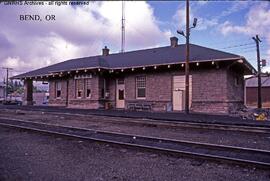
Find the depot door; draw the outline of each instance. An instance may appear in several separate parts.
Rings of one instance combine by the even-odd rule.
[[[116,82],[116,108],[125,108],[125,89],[124,78],[120,78],[122,79],[117,79]]]
[[[185,76],[173,76],[173,110],[176,111],[180,111],[184,110],[185,106]],[[190,83],[189,90],[189,95],[190,101],[189,99],[189,104],[191,107],[192,93],[192,77],[190,74],[189,78],[190,76],[189,85]]]

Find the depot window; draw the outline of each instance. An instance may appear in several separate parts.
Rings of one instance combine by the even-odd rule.
[[[146,77],[144,76],[140,76],[136,77],[136,98],[140,99],[144,99],[146,95]]]
[[[85,79],[85,84],[86,96],[85,94],[86,98],[91,98],[91,79]]]
[[[78,98],[82,98],[83,92],[83,80],[81,79],[77,79],[76,82],[76,97]]]
[[[60,82],[56,82],[56,98],[60,98],[61,96],[61,82],[59,81]]]

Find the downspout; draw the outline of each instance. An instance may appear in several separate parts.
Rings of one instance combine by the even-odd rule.
[[[246,93],[246,79],[244,79],[244,105],[247,106]]]
[[[69,91],[69,78],[67,81],[67,84],[66,88],[67,86],[66,91],[66,107],[68,107]]]

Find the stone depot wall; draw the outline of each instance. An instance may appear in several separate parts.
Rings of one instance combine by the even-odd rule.
[[[244,103],[244,78],[241,72],[237,73],[234,71],[225,68],[221,69],[215,70],[216,69],[194,72],[193,77],[193,90],[192,110],[196,112],[203,112],[212,113],[210,112],[219,113],[232,113],[238,110],[243,107]],[[238,78],[238,83],[236,86],[236,78]]]
[[[76,97],[76,92],[75,88],[76,86],[76,82],[74,78],[69,78],[64,80],[58,79],[50,80],[49,83],[49,94],[50,92],[49,104],[53,106],[66,106],[72,108],[78,108],[93,109],[97,109],[101,107],[99,99],[100,94],[99,83],[99,77],[95,75],[91,78],[91,97],[87,99],[86,94],[84,88],[83,89],[83,95],[80,99]],[[61,96],[60,98],[56,98],[56,82],[57,82],[60,81],[61,83]]]
[[[229,113],[234,111],[243,106],[244,92],[243,76],[241,72],[237,74],[233,71],[223,68],[217,69],[214,68],[210,69],[202,69],[191,72],[192,78],[192,96],[191,111],[195,112],[218,113]],[[143,73],[139,72],[127,73],[123,74],[125,77],[125,104],[126,108],[129,103],[148,103],[152,105],[152,111],[166,111],[169,104],[172,105],[172,97],[173,75],[184,75],[184,71],[155,71],[155,73],[145,72]],[[49,101],[50,105],[59,105],[63,106],[68,105],[68,107],[93,109],[104,108],[105,103],[109,102],[112,108],[115,108],[116,102],[116,80],[117,76],[94,75],[91,80],[92,88],[91,87],[92,95],[90,99],[83,97],[79,99],[76,98],[75,89],[75,80],[71,78],[67,80],[62,80],[62,90],[61,99],[57,99],[55,95],[55,80],[50,80],[50,99]],[[136,77],[141,75],[146,75],[146,99],[136,99]],[[101,98],[102,81],[105,76],[107,84],[107,92],[109,92],[109,97],[105,99]],[[238,85],[235,85],[235,77],[241,77]],[[68,102],[67,99],[67,93],[68,95]]]
[[[147,103],[152,105],[153,112],[154,111],[166,111],[166,110],[168,103],[171,103],[172,97],[172,75],[176,74],[175,73],[161,72],[159,72],[154,74],[152,73],[138,73],[127,75],[125,78],[126,100],[126,106],[130,103]],[[139,76],[143,76],[141,75],[146,76],[146,98],[144,99],[136,99],[136,77]]]

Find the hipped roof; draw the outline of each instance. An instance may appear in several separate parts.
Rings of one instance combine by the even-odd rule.
[[[146,49],[121,53],[110,54],[106,56],[101,55],[97,56],[93,56],[68,60],[63,62],[59,63],[35,70],[22,74],[12,77],[13,79],[17,79],[29,77],[33,77],[50,75],[55,72],[74,71],[74,70],[99,68],[111,70],[114,69],[121,69],[139,67],[145,67],[150,66],[171,64],[184,63],[186,58],[185,57],[185,44],[181,44],[174,47],[169,46],[156,48]],[[246,61],[246,65],[250,71],[254,68],[242,57],[238,55],[230,53],[208,48],[198,45],[190,44],[190,62],[217,61],[233,60],[237,60],[241,59]]]

